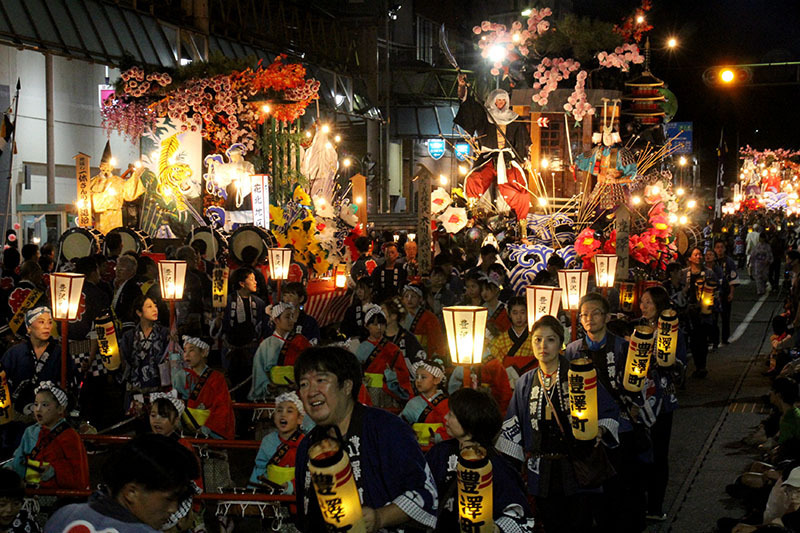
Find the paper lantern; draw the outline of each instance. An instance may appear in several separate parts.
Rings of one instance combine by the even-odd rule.
[[[486,307],[468,306],[455,306],[442,308],[451,358],[454,364],[472,365],[481,363],[488,311]]]
[[[289,269],[291,264],[292,254],[292,248],[268,248],[268,254],[270,278],[274,280],[284,280],[288,279]]]
[[[589,271],[581,269],[566,269],[558,271],[559,284],[562,291],[562,305],[565,311],[578,311],[579,307],[580,299],[586,294],[588,286]]]
[[[119,368],[120,364],[120,351],[118,345],[114,322],[109,313],[105,313],[95,320],[95,329],[97,336],[98,348],[100,357],[103,364],[107,370],[113,371]]]
[[[633,312],[635,308],[636,295],[635,288],[635,284],[631,282],[620,282],[620,309],[624,312]]]
[[[187,261],[171,260],[163,260],[158,263],[159,273],[159,280],[162,299],[166,301],[177,301],[183,298],[184,287],[187,268]]]
[[[13,420],[14,416],[13,410],[12,399],[5,369],[0,365],[0,425],[3,425]]]
[[[229,267],[217,267],[213,269],[212,276],[212,304],[213,308],[218,309],[225,308],[227,305],[228,280],[230,271]]]
[[[460,451],[457,467],[458,500],[460,531],[474,533],[490,533],[494,532],[493,513],[493,478],[492,465],[484,448],[479,446],[468,446]]]
[[[334,280],[335,278],[335,288],[342,288],[346,287],[347,278],[346,265],[341,263],[336,266]]]
[[[648,326],[636,326],[630,338],[623,383],[624,388],[628,391],[633,392],[640,392],[644,385],[647,375],[652,350],[654,343],[654,331],[652,327]]]
[[[331,438],[325,438],[310,446],[308,467],[315,490],[323,518],[331,531],[347,531],[353,533],[367,533],[363,520],[361,504],[358,491],[348,457],[337,441]]]
[[[597,254],[593,257],[595,268],[595,283],[598,288],[610,288],[614,286],[617,264],[618,260],[618,256],[613,254]]]
[[[713,311],[714,301],[714,296],[717,286],[717,282],[713,280],[705,280],[699,288],[698,298],[700,302],[700,309],[702,314],[710,315]]]
[[[557,316],[561,299],[562,289],[557,287],[532,285],[526,287],[528,325],[529,331],[535,322],[545,315]]]
[[[657,343],[656,356],[657,364],[662,367],[670,367],[675,364],[677,348],[679,323],[677,312],[671,309],[667,309],[661,313],[657,325]]]
[[[591,361],[585,358],[579,358],[571,361],[568,374],[570,412],[573,435],[577,440],[588,441],[595,439],[598,433],[597,381],[596,371]]]
[[[52,313],[52,318],[58,320],[75,320],[77,315],[80,302],[83,283],[85,278],[83,274],[65,273],[59,272],[50,274],[50,282]]]

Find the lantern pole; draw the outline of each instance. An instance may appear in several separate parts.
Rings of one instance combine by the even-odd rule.
[[[571,341],[574,342],[577,338],[577,317],[578,311],[573,309],[574,310],[570,310],[571,320]]]
[[[281,301],[281,287],[282,279],[278,278],[277,281],[277,302],[273,302],[276,303],[280,303]]]
[[[68,337],[68,327],[69,319],[67,317],[61,321],[61,342],[62,346],[61,353],[61,386],[63,390],[67,390],[67,358],[69,354],[68,346],[69,342]]]
[[[175,304],[175,300],[171,299],[169,300],[170,320],[170,332],[173,333],[176,331],[176,317]]]

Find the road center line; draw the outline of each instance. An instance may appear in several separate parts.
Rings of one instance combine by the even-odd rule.
[[[729,342],[732,343],[739,339],[743,335],[751,321],[767,298],[769,293],[765,293],[756,303],[743,320],[737,327],[729,339]]]

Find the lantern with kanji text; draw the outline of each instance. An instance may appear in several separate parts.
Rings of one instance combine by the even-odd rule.
[[[549,315],[557,317],[561,300],[562,289],[557,287],[531,285],[526,287],[528,329],[530,330],[535,322],[544,316]]]
[[[630,313],[634,311],[635,307],[636,297],[635,283],[629,282],[621,282],[619,291],[620,301],[620,309],[624,312]]]
[[[330,531],[347,531],[351,533],[366,533],[361,504],[353,472],[353,468],[345,451],[338,440],[330,438],[324,438],[310,446],[308,468],[318,501],[322,516]]]
[[[95,331],[97,335],[98,350],[102,362],[106,369],[110,371],[118,370],[120,363],[120,353],[118,345],[115,324],[109,311],[99,316],[95,322]]]
[[[456,469],[457,473],[458,497],[460,531],[464,533],[490,533],[494,531],[493,514],[493,476],[492,465],[484,448],[476,445],[463,448],[460,452]]]
[[[667,309],[660,314],[657,324],[657,335],[656,356],[657,364],[661,367],[669,367],[674,366],[676,359],[679,323],[677,312],[672,309]]]
[[[635,327],[630,339],[623,381],[623,386],[627,391],[634,392],[640,392],[644,385],[647,375],[654,342],[654,331],[652,327],[640,325]]]
[[[50,293],[53,319],[61,321],[61,386],[66,390],[67,380],[68,336],[68,322],[76,319],[81,301],[82,289],[85,278],[84,274],[79,274],[59,272],[50,273]]]
[[[570,362],[568,376],[570,413],[573,435],[577,440],[586,441],[595,439],[598,433],[597,377],[596,371],[591,361],[586,358],[579,358]]]
[[[231,270],[226,266],[223,267],[219,266],[213,269],[212,276],[212,307],[215,309],[224,309],[227,305],[228,279]]]

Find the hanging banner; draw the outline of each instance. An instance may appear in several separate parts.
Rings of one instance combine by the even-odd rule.
[[[261,173],[260,175],[251,175],[251,194],[253,221],[254,225],[265,229],[269,229],[269,189],[268,189],[270,177]]]
[[[430,155],[434,160],[438,160],[442,158],[445,152],[445,143],[444,139],[429,139],[427,142],[428,151]]]
[[[90,156],[79,152],[74,158],[76,162],[77,204],[77,215],[76,222],[79,227],[88,227],[92,226],[92,208],[90,188]]]
[[[225,308],[227,304],[227,293],[228,281],[230,269],[227,267],[215,267],[212,274],[212,307],[215,309]]]

